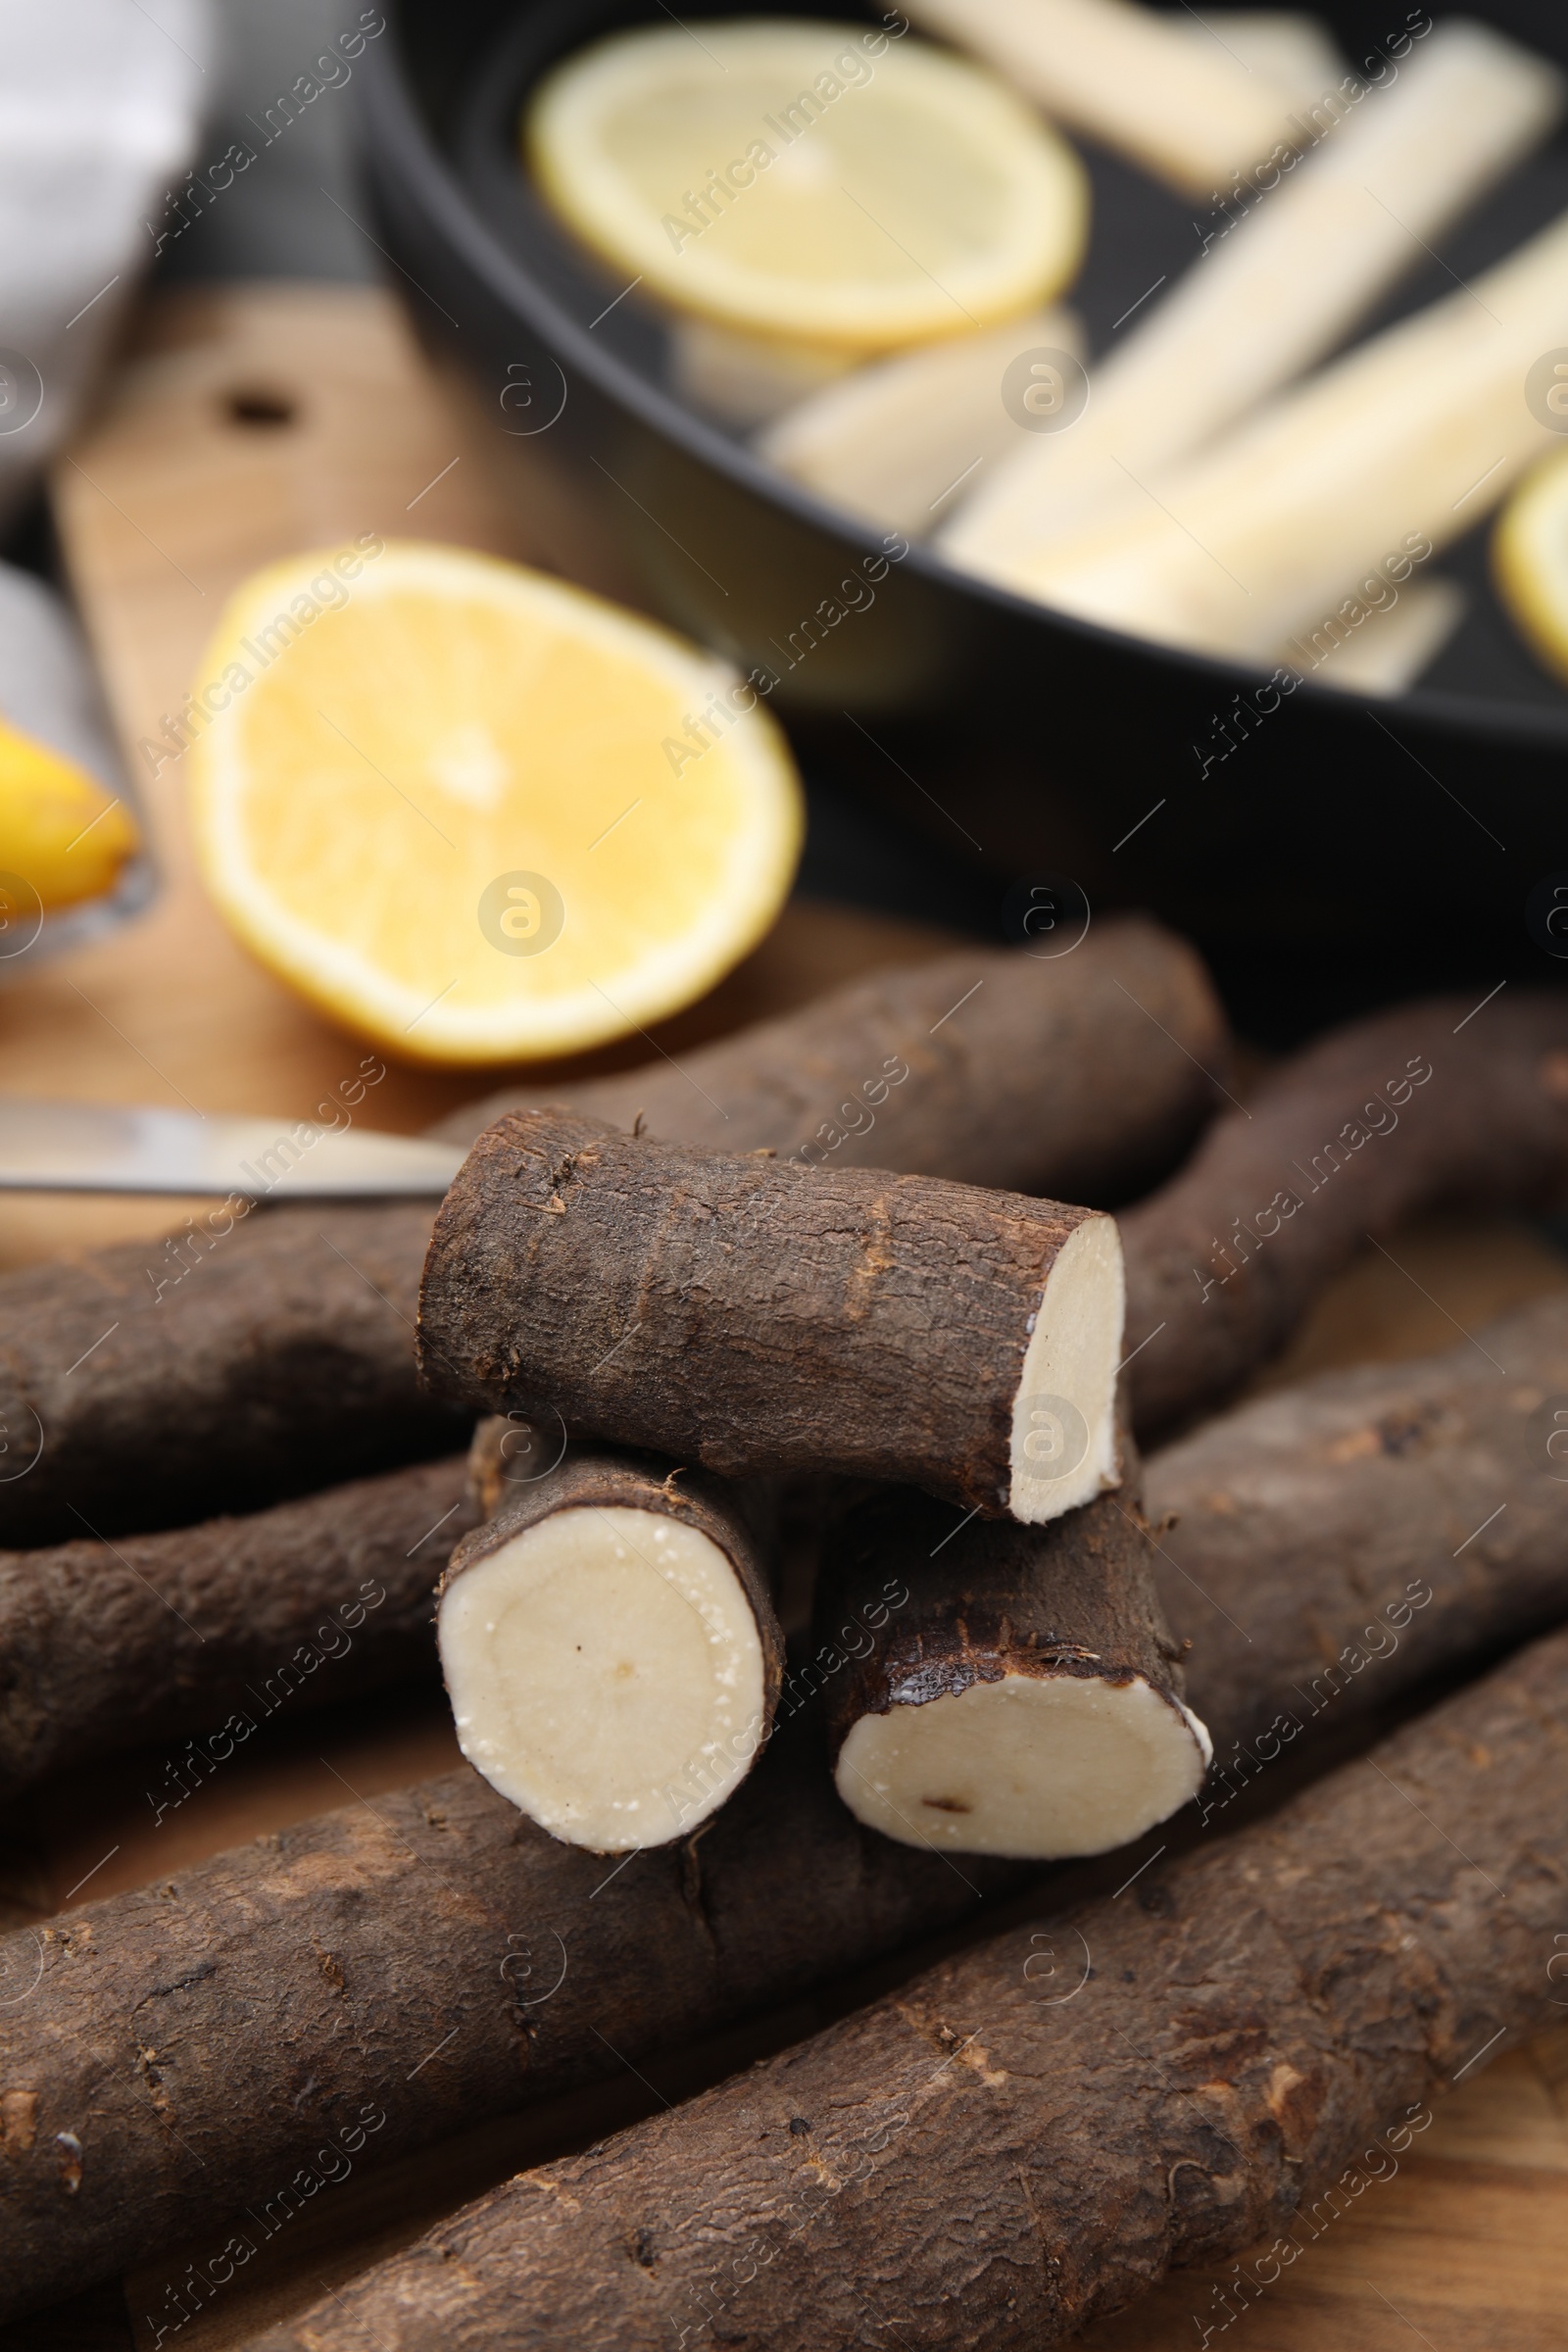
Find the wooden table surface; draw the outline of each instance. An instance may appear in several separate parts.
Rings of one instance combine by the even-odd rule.
[[[191,860],[177,761],[153,778],[135,748],[178,703],[230,587],[262,562],[370,529],[529,555],[496,520],[482,461],[444,408],[391,300],[369,289],[252,286],[159,298],[145,313],[97,420],[58,470],[56,508],[64,551],[142,796],[165,884],[152,912],[107,941],[32,970],[0,992],[0,1090],[306,1116],[360,1047],[294,1000],[234,944],[204,897]],[[1431,2352],[1540,2352],[1568,2345],[1568,2007],[1562,2031],[1505,2054],[1456,2086],[1398,2177],[1372,2190],[1260,2301],[1242,2311],[1216,2297],[1222,2274],[1187,2273],[1087,2339],[1106,2352],[1166,2352],[1223,2339],[1252,2352],[1360,2352],[1424,2343]],[[459,1755],[439,1693],[425,1689],[364,1702],[336,1718],[275,1728],[153,1836],[138,1758],[113,1760],[42,1791],[0,1829],[0,1915],[17,1921],[126,1886],[268,1830],[455,1765]],[[810,2030],[831,2008],[829,1995],[651,2068],[655,2091],[629,2076],[346,2182],[180,2332],[181,2352],[216,2352],[307,2303],[497,2178],[588,2139]],[[1396,1266],[1371,1253],[1335,1287],[1269,1383],[1329,1364],[1420,1352],[1544,1290],[1568,1286],[1568,1263],[1525,1227],[1429,1224],[1400,1236]],[[940,933],[796,900],[766,943],[704,1004],[657,1033],[667,1052],[806,999],[859,969],[947,945]],[[167,1228],[184,1204],[0,1195],[0,1266]],[[152,2313],[186,2261],[174,2248],[123,2282],[0,2335],[3,2352],[153,2346]],[[473,1074],[394,1068],[378,1097],[382,1124],[412,1131],[477,1090]],[[643,1058],[638,1042],[564,1070]],[[260,392],[284,421],[245,422]]]

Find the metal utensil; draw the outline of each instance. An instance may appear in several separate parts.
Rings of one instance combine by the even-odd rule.
[[[466,1156],[463,1149],[445,1143],[277,1118],[228,1117],[148,1107],[0,1098],[0,1189],[291,1198],[441,1197]]]

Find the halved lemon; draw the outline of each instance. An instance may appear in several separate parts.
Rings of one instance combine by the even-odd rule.
[[[525,154],[538,182],[568,226],[614,267],[678,308],[765,335],[870,352],[970,331],[1039,305],[1059,291],[1081,260],[1088,220],[1087,180],[1074,153],[998,79],[942,50],[872,27],[801,21],[704,22],[696,31],[673,24],[611,36],[571,57],[539,86],[523,122]]]
[[[1568,449],[1544,460],[1526,476],[1502,512],[1494,533],[1493,549],[1494,570],[1498,590],[1517,627],[1544,664],[1562,677],[1568,677]]]
[[[788,747],[756,695],[727,665],[640,617],[550,577],[467,551],[366,537],[352,549],[302,556],[255,574],[232,598],[206,658],[192,708],[216,712],[192,746],[194,821],[203,875],[221,911],[254,954],[328,1014],[395,1054],[433,1062],[480,1063],[567,1054],[628,1033],[701,996],[758,941],[787,896],[802,841],[802,797]]]
[[[46,911],[106,895],[113,887],[123,864],[139,846],[138,829],[122,802],[83,769],[47,745],[0,718],[0,869],[18,875],[29,886]]]

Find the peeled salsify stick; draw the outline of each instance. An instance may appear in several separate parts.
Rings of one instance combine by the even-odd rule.
[[[1368,88],[1331,136],[1302,158],[1282,145],[1243,189],[1216,191],[1216,201],[1252,209],[1219,230],[1171,290],[1092,368],[1092,396],[1083,417],[1064,431],[1035,436],[984,472],[941,535],[942,551],[958,564],[1018,586],[1034,578],[1034,564],[1064,538],[1128,512],[1141,523],[1157,514],[1148,487],[1334,350],[1390,287],[1423,260],[1427,244],[1545,135],[1561,114],[1564,84],[1554,68],[1480,24],[1461,21],[1441,26],[1401,69],[1393,86]]]
[[[981,58],[1057,120],[1113,147],[1190,195],[1202,196],[1260,160],[1290,132],[1291,91],[1242,64],[1218,42],[1200,48],[1153,11],[1120,0],[913,0],[906,12],[922,30],[946,38]]]
[[[1313,662],[1320,648],[1298,641],[1281,650],[1281,658],[1291,666],[1309,673],[1315,682],[1353,695],[1395,697],[1409,690],[1442,651],[1467,615],[1468,598],[1457,582],[1440,577],[1424,581],[1413,577],[1400,588],[1397,602],[1373,611],[1353,634],[1329,632],[1329,651]]]
[[[985,476],[982,472],[1034,435],[1005,406],[1004,378],[1010,365],[1026,353],[1051,353],[1081,364],[1084,349],[1082,325],[1072,313],[1060,309],[1031,315],[1001,327],[954,338],[861,368],[790,410],[756,438],[757,454],[846,511],[915,537],[931,532],[954,496]],[[1072,395],[1071,383],[1052,380],[1042,372],[1042,392],[1058,404]]]
[[[1007,584],[1055,608],[1126,633],[1234,661],[1274,661],[1281,646],[1340,623],[1347,631],[1395,595],[1413,565],[1475,525],[1554,435],[1525,401],[1525,378],[1541,353],[1568,340],[1568,221],[1567,215],[1471,286],[1395,326],[1266,410],[1224,448],[1164,476],[1145,512],[1007,563]]]
[[[1254,11],[1226,8],[1216,22],[1183,15],[1169,19],[1175,29],[1207,51],[1217,43],[1250,73],[1260,74],[1284,90],[1296,106],[1309,106],[1343,80],[1346,64],[1320,18],[1293,11]]]
[[[737,429],[758,427],[758,454],[850,512],[919,537],[933,529],[950,494],[975,486],[977,466],[1014,450],[1025,432],[999,397],[1004,368],[1019,353],[1042,347],[1083,361],[1083,329],[1073,314],[1055,310],[859,366],[842,348],[748,335],[697,317],[669,320],[669,381],[680,395]],[[1226,17],[1222,46],[1248,70],[1277,83],[1302,108],[1328,107],[1327,122],[1348,102],[1326,93],[1343,77],[1343,64],[1322,27],[1312,19],[1286,13]],[[1195,19],[1176,27],[1212,50],[1217,35]]]
[[[841,347],[753,334],[699,316],[673,317],[667,322],[667,374],[672,389],[683,399],[735,429],[745,431],[764,425],[856,368],[856,355]]]
[[[459,1172],[437,1218],[421,1284],[417,1342],[421,1374],[436,1390],[483,1408],[557,1411],[574,1435],[642,1447],[732,1477],[833,1473],[911,1482],[989,1514],[1039,1523],[1089,1499],[1115,1479],[1114,1391],[1125,1307],[1121,1250],[1114,1219],[1097,1211],[930,1179],[779,1164],[770,1153],[721,1156],[627,1135],[580,1114],[510,1112],[483,1134]],[[1042,1461],[1035,1440],[1042,1418],[1069,1432],[1069,1459]]]
[[[485,1424],[474,1440],[479,1494],[499,1499],[499,1513],[459,1544],[439,1591],[436,1637],[463,1753],[494,1788],[558,1839],[604,1853],[658,1846],[689,1831],[727,1800],[768,1740],[780,1684],[784,1644],[770,1596],[765,1548],[741,1490],[663,1464],[600,1450],[571,1453],[543,1478],[509,1484],[504,1454],[508,1424]]]

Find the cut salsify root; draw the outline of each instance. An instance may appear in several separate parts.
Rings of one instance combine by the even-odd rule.
[[[557,1411],[573,1433],[648,1448],[733,1477],[828,1472],[910,1482],[987,1514],[1040,1523],[1092,1498],[1115,1479],[1114,1386],[1125,1307],[1121,1249],[1114,1221],[1094,1211],[927,1179],[780,1165],[767,1154],[726,1158],[628,1136],[567,1111],[507,1114],[479,1139],[442,1205],[426,1261],[418,1321],[421,1369],[432,1385],[469,1404]]]
[[[1053,1520],[1045,1534],[964,1520],[914,1493],[896,1489],[861,1505],[829,1547],[820,1610],[888,1629],[829,1696],[827,1714],[838,1791],[858,1819],[902,1842],[1039,1860],[1101,1851],[1133,1838],[1194,1796],[1211,1754],[1205,1729],[1185,1705],[1142,1522],[1110,1496]],[[657,1471],[609,1455],[580,1458],[524,1490],[523,1499],[460,1546],[441,1595],[439,1642],[464,1752],[494,1787],[554,1836],[603,1852],[658,1844],[693,1829],[728,1798],[771,1732],[782,1645],[746,1530],[741,1490],[709,1488],[703,1512]],[[494,1512],[508,1493],[507,1448],[515,1433],[499,1417],[480,1425],[472,1454],[475,1500]],[[1037,1409],[1023,1448],[1043,1443],[1054,1467],[1067,1451],[1061,1417]],[[898,1589],[899,1614],[867,1597]]]
[[[1042,1539],[1010,1542],[1011,1531],[975,1524],[958,1529],[912,1497],[870,1508],[887,1549],[879,1567],[907,1577],[911,1591],[870,1658],[836,1686],[832,1703],[839,1790],[856,1815],[896,1838],[963,1850],[1050,1856],[1110,1845],[1162,1818],[1194,1792],[1203,1759],[1151,1627],[1147,1549],[1136,1522],[1114,1497]],[[1129,1367],[1136,1405],[1154,1424],[1228,1385],[1281,1343],[1319,1286],[1360,1237],[1446,1189],[1478,1198],[1552,1198],[1564,1163],[1558,1012],[1549,1000],[1525,997],[1466,1028],[1467,1004],[1414,1006],[1348,1029],[1293,1063],[1253,1106],[1217,1129],[1189,1175],[1125,1219],[1139,1315],[1132,1338],[1153,1337]],[[1239,1250],[1234,1281],[1192,1279],[1228,1198],[1263,1200],[1263,1178],[1307,1162],[1316,1147],[1345,1130],[1345,1114],[1401,1067],[1409,1071],[1367,1115],[1364,1155],[1312,1160],[1337,1178],[1310,1214],[1281,1225],[1254,1268]],[[1026,1378],[1013,1431],[1014,1518],[1048,1520],[1053,1491],[1081,1502],[1088,1421]],[[1462,1079],[1467,1152],[1458,1157],[1447,1114],[1435,1127],[1421,1091],[1434,1065],[1407,1048],[1442,1039],[1446,1080]],[[1070,1319],[1072,1259],[1062,1251],[1036,1327],[1059,1351]],[[708,1262],[694,1258],[689,1281],[724,1295]],[[1052,1286],[1062,1281],[1069,1309],[1053,1312]],[[762,1267],[760,1294],[768,1297],[777,1269]]]
[[[901,1489],[860,1503],[827,1540],[817,1612],[818,1643],[831,1648],[842,1625],[878,1626],[877,1638],[824,1688],[824,1705],[838,1791],[858,1819],[901,1842],[1020,1858],[1052,1859],[1102,1852],[1134,1839],[1195,1796],[1211,1757],[1209,1734],[1182,1699],[1181,1646],[1171,1639],[1154,1584],[1154,1553],[1141,1520],[1113,1494],[1041,1530],[974,1521],[955,1527],[951,1508]],[[897,1575],[909,1605],[881,1615],[865,1604]]]
[[[769,1736],[782,1671],[783,1647],[761,1556],[738,1496],[709,1481],[609,1454],[584,1454],[511,1494],[499,1516],[461,1544],[440,1589],[437,1640],[463,1752],[491,1785],[555,1838],[604,1853],[659,1845],[693,1829],[730,1797]],[[495,1456],[487,1431],[476,1443],[484,1493],[486,1458]]]
[[[1037,1530],[974,1520],[954,1530],[952,1507],[899,1488],[869,1498],[828,1539],[818,1607],[818,1648],[831,1647],[840,1619],[881,1630],[874,1644],[848,1643],[851,1670],[830,1684],[824,1704],[837,1789],[858,1819],[904,1843],[1047,1860],[1107,1850],[1169,1816],[1196,1793],[1211,1754],[1206,1730],[1182,1700],[1181,1651],[1164,1623],[1144,1524],[1112,1494]],[[729,1798],[772,1732],[783,1646],[748,1526],[744,1494],[597,1453],[571,1460],[462,1544],[442,1588],[437,1632],[462,1748],[492,1786],[556,1838],[604,1852],[658,1845],[689,1833]],[[475,1436],[476,1488],[487,1507],[504,1492],[505,1422],[490,1421]]]

